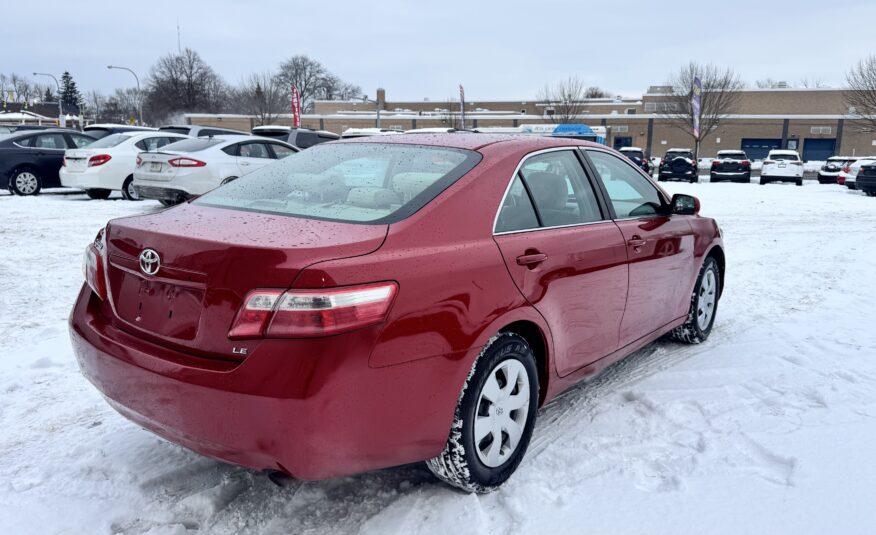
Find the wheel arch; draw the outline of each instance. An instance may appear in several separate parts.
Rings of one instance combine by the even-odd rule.
[[[517,334],[525,339],[535,355],[539,386],[539,407],[541,407],[545,401],[550,379],[550,362],[547,337],[541,327],[537,324],[528,320],[518,320],[502,327],[498,332],[505,332]]]
[[[726,261],[725,254],[722,247],[716,244],[707,252],[706,257],[711,257],[715,259],[718,265],[719,271],[719,295],[723,294],[725,278],[725,263]]]

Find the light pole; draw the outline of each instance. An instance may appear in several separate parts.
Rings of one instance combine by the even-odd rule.
[[[136,73],[131,69],[126,67],[109,65],[108,64],[107,69],[113,69],[124,70],[130,72],[134,77],[136,81],[137,87],[137,98],[138,112],[139,124],[143,126],[142,109],[142,97],[139,79]]]
[[[53,75],[49,73],[42,73],[34,72],[32,76],[46,76],[51,78],[55,81],[57,89],[57,94],[59,109],[59,127],[66,127],[66,122],[64,118],[63,109],[63,104],[60,85],[57,78]]]
[[[376,105],[376,127],[379,128],[381,127],[381,116],[380,111],[381,113],[380,103],[375,100],[368,99],[367,95],[363,95],[361,100],[365,103],[372,103]]]

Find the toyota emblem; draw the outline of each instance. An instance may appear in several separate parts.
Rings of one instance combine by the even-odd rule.
[[[148,275],[155,275],[158,271],[160,267],[160,256],[155,250],[147,248],[143,250],[139,256],[139,264],[142,272]]]

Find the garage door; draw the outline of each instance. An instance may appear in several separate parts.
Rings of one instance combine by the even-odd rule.
[[[745,152],[749,159],[756,160],[761,160],[765,159],[770,150],[781,149],[781,139],[757,138],[743,138],[741,142],[741,149]]]
[[[810,138],[805,138],[802,156],[804,161],[822,161],[826,160],[830,157],[835,155],[836,139]]]

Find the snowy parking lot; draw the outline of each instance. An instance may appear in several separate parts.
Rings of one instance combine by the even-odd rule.
[[[717,218],[723,230],[727,254],[726,286],[711,339],[699,347],[659,341],[609,369],[600,378],[571,390],[541,411],[531,447],[515,476],[497,492],[483,496],[463,494],[438,483],[421,464],[315,483],[292,481],[281,489],[261,474],[208,459],[155,437],[115,413],[79,373],[67,336],[66,318],[82,282],[82,251],[108,219],[160,209],[156,202],[90,201],[83,195],[45,194],[35,198],[0,196],[2,248],[0,252],[0,338],[3,350],[0,373],[0,533],[28,534],[71,533],[240,533],[389,534],[477,533],[772,534],[876,534],[876,200],[838,186],[824,186],[808,181],[803,187],[728,183],[666,184],[668,191],[694,194],[702,200],[702,214]]]

